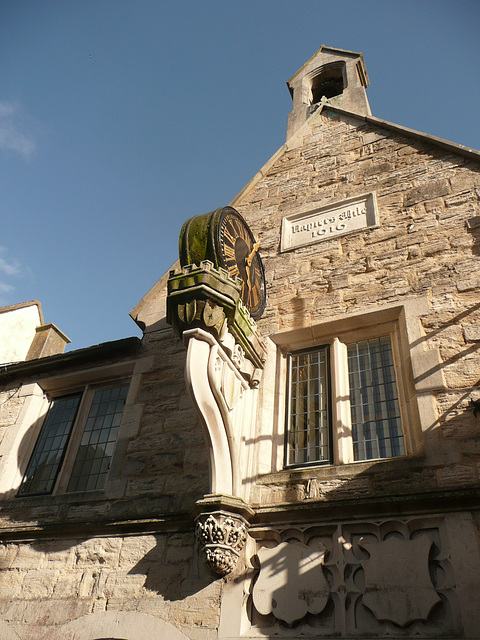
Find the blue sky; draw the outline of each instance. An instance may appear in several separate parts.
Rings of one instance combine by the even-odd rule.
[[[226,204],[285,141],[286,119],[292,103],[285,83],[322,44],[363,52],[371,83],[368,94],[373,115],[480,150],[479,104],[480,10],[479,0],[338,0],[328,3],[319,0],[177,1],[139,0],[5,0],[0,5],[0,203],[3,223],[0,238],[0,306],[39,298],[46,322],[53,322],[72,339],[72,349],[141,333],[127,314],[177,258],[178,236],[183,220]]]

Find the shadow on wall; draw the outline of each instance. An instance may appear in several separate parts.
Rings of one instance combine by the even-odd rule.
[[[143,587],[151,591],[162,595],[164,599],[171,601],[177,601],[200,592],[219,578],[210,572],[202,560],[201,552],[192,532],[182,537],[177,534],[167,541],[160,536],[156,536],[157,544],[136,563],[128,572],[128,576],[145,576]]]
[[[17,453],[17,477],[24,477],[29,461],[29,456],[35,443],[35,440],[39,433],[45,417],[44,415],[30,425],[28,431],[26,432],[18,446]],[[9,500],[15,498],[20,488],[16,487],[2,493],[0,493],[0,500]],[[9,390],[9,396],[4,403],[6,404],[18,393],[22,386]]]
[[[109,497],[108,486],[106,493],[95,491],[80,493],[15,497],[13,489],[0,495],[4,531],[0,538],[0,570],[10,571],[12,576],[41,568],[53,572],[39,591],[39,597],[52,598],[61,597],[63,569],[71,573],[70,595],[80,599],[112,597],[122,591],[122,580],[127,593],[133,591],[141,597],[143,589],[162,595],[165,600],[180,600],[203,589],[215,580],[201,562],[196,562],[193,519],[189,514],[185,494],[193,503],[207,492],[206,481],[207,461],[203,451],[189,450],[185,443],[192,440],[192,429],[197,428],[186,417],[196,415],[184,408],[185,425],[174,443],[183,463],[169,466],[170,475],[162,473],[161,462],[165,453],[160,446],[154,448],[151,433],[145,439],[145,465],[159,487],[157,492],[150,487],[129,497]],[[42,426],[40,420],[31,425],[17,448],[19,474],[24,475],[33,446]],[[135,447],[132,456],[136,463],[144,452]],[[169,488],[162,492],[160,486],[166,477]],[[153,459],[157,460],[155,470],[148,464]],[[159,522],[158,529],[153,525],[148,521]]]
[[[179,601],[200,592],[219,578],[211,574],[203,562],[192,531],[170,534],[150,534],[142,536],[106,537],[91,536],[82,538],[50,539],[14,543],[5,540],[0,563],[0,571],[12,572],[12,580],[40,570],[45,574],[45,582],[36,586],[37,599],[45,598],[62,601],[66,597],[93,600],[126,597],[125,593],[136,599],[158,594],[166,601]],[[16,598],[22,600],[20,592]],[[68,589],[65,585],[66,579],[69,584]]]

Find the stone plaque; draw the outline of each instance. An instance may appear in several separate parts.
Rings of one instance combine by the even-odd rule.
[[[324,207],[301,213],[292,214],[283,218],[282,223],[281,251],[286,251],[336,237],[378,226],[378,218],[375,194],[371,193],[367,195],[337,203],[332,206]]]

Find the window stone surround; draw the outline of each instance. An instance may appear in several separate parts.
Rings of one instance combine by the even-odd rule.
[[[266,378],[274,380],[272,389],[267,384],[264,394],[274,393],[275,400],[270,403],[260,400],[259,405],[265,408],[259,419],[264,433],[269,421],[273,422],[271,444],[260,443],[257,467],[257,485],[252,502],[256,504],[274,503],[282,500],[288,493],[288,499],[300,500],[321,497],[331,482],[334,490],[347,481],[357,478],[358,490],[370,493],[371,486],[367,476],[375,470],[381,473],[398,473],[402,469],[423,468],[425,461],[424,441],[435,428],[437,417],[435,393],[445,390],[440,354],[437,348],[428,349],[420,319],[431,311],[427,297],[406,299],[401,303],[365,308],[359,313],[342,315],[311,326],[279,333],[271,336],[267,365]],[[314,464],[284,469],[284,443],[286,388],[286,353],[291,350],[307,349],[329,341],[332,345],[337,337],[352,339],[382,333],[382,329],[393,334],[395,350],[396,369],[407,455],[392,459],[353,462],[339,452],[333,465]],[[339,374],[339,363],[333,362],[332,397],[339,393],[339,376],[348,374],[344,372]],[[334,433],[345,418],[348,403],[338,401],[336,418],[337,428],[333,428]],[[429,453],[429,464],[435,463],[435,454]],[[299,480],[301,488],[291,489]],[[438,457],[444,455],[439,444]],[[341,443],[336,442],[337,450],[341,450]],[[334,347],[332,361],[337,356]],[[264,461],[269,460],[269,469]]]

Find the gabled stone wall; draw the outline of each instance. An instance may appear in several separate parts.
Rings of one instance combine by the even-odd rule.
[[[480,277],[476,272],[480,227],[474,219],[480,215],[480,165],[425,141],[401,135],[334,112],[323,111],[309,120],[308,129],[296,143],[292,141],[284,152],[257,183],[234,203],[259,237],[269,285],[268,309],[258,325],[268,333],[314,323],[351,310],[398,300],[405,296],[428,294],[432,304],[432,314],[439,322],[452,316],[452,312],[472,307]],[[379,228],[324,242],[283,254],[278,253],[282,216],[301,210],[314,209],[372,191],[376,192],[380,221]],[[464,317],[465,324],[473,324],[474,318]],[[425,320],[426,328],[434,327]]]
[[[268,284],[268,306],[259,324],[262,333],[272,335],[318,327],[327,321],[344,323],[349,316],[403,303],[417,307],[418,336],[410,342],[412,350],[421,343],[421,364],[414,363],[409,376],[419,399],[425,454],[407,461],[398,481],[399,468],[383,463],[362,468],[322,471],[316,497],[365,495],[432,490],[479,484],[477,424],[469,402],[479,396],[480,353],[477,347],[480,339],[480,165],[473,155],[445,148],[427,138],[390,129],[326,108],[314,114],[295,138],[290,140],[233,202],[258,236]],[[280,249],[281,217],[320,208],[375,191],[380,226],[281,253]],[[307,486],[316,473],[307,470],[262,479],[259,502],[301,500],[311,497]],[[260,427],[266,434],[271,416],[260,417]],[[435,383],[421,386],[426,375],[437,375]],[[427,395],[433,402],[428,411],[421,413]]]

